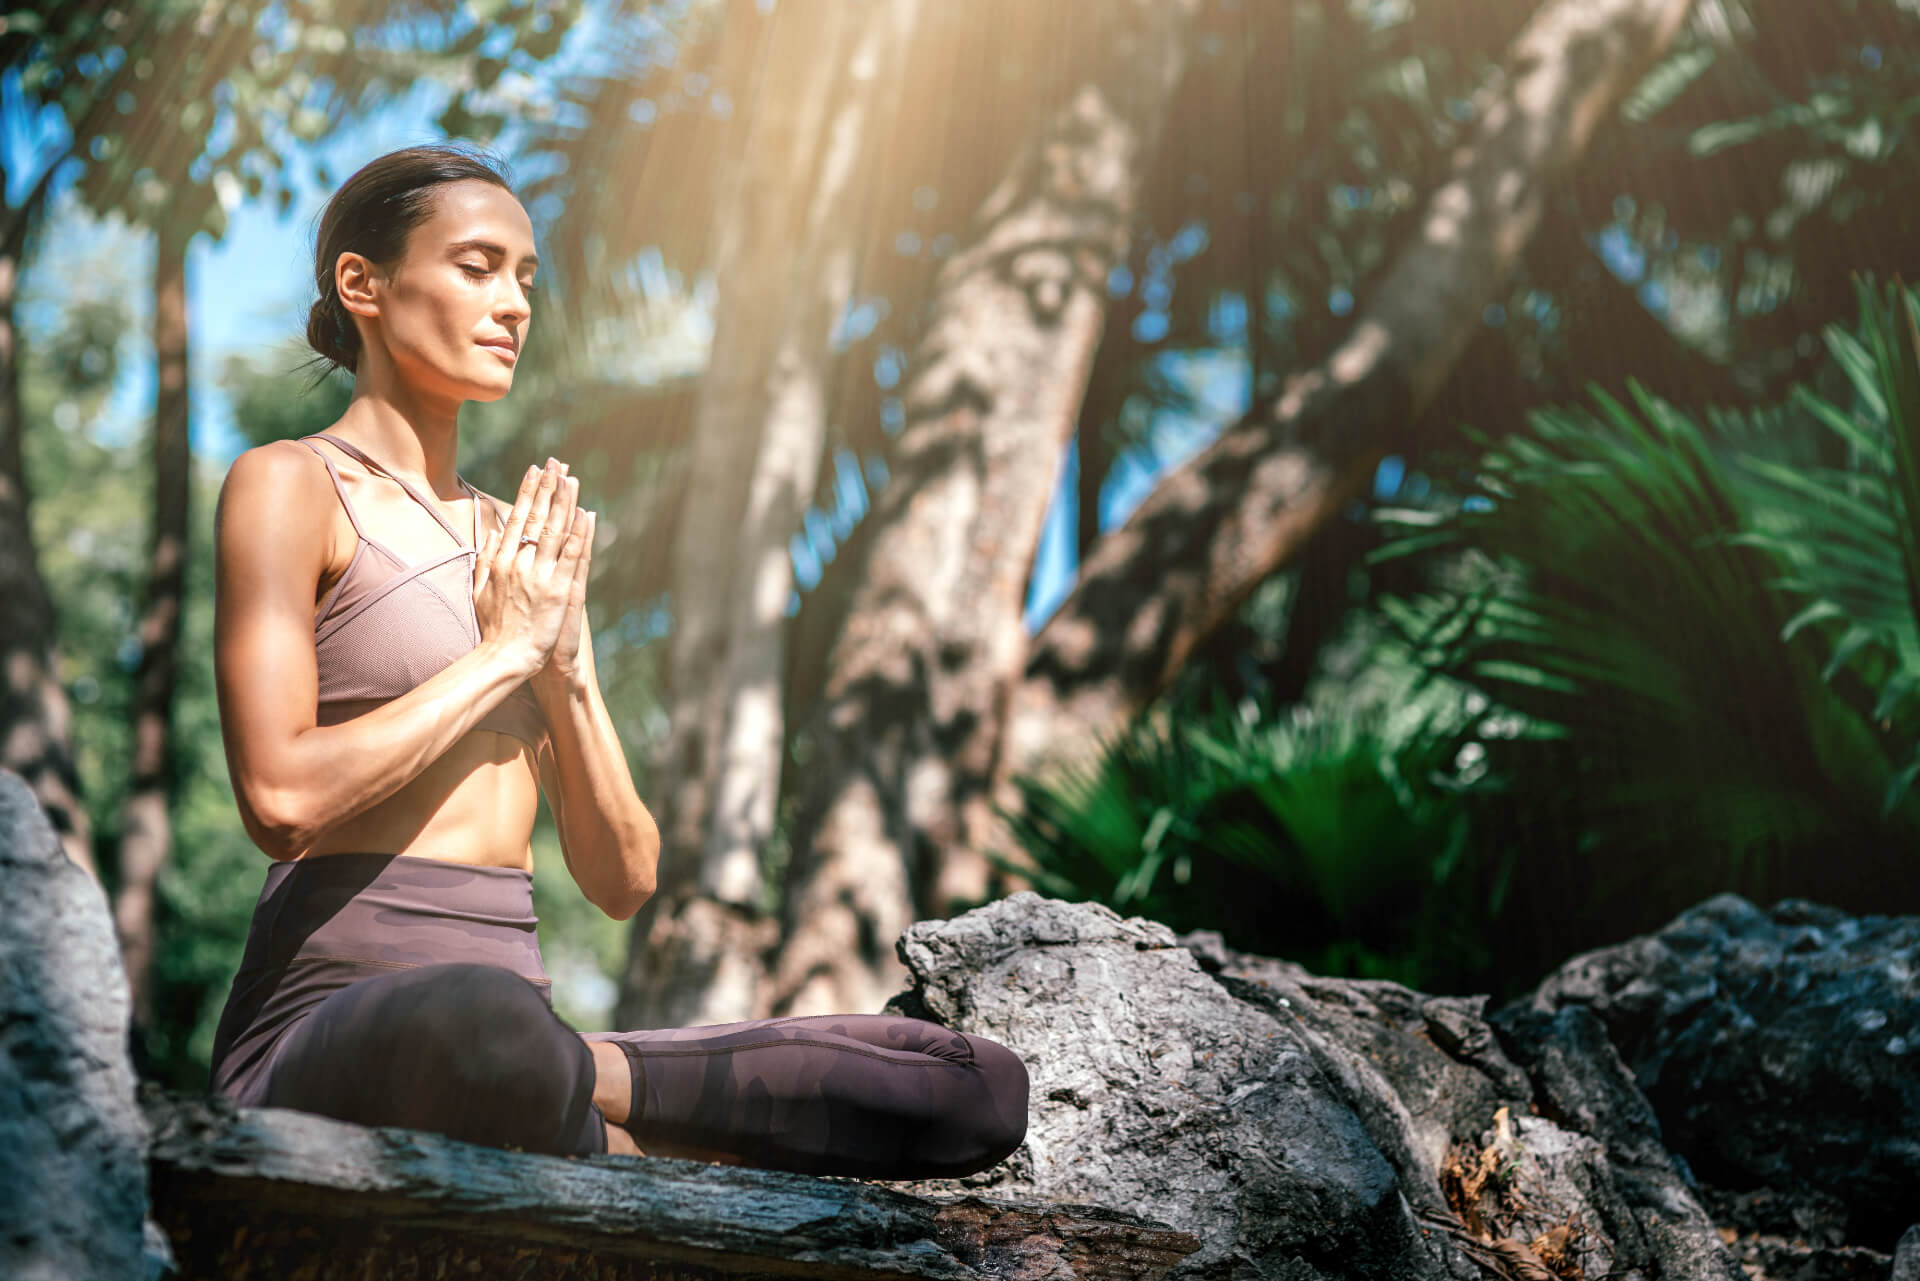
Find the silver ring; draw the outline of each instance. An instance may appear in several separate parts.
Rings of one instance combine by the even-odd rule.
[[[529,536],[523,534],[519,540],[519,545],[538,544],[539,540],[538,536]]]

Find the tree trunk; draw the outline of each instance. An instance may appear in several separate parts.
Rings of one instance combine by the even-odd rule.
[[[777,763],[770,777],[727,782],[726,757],[783,730],[776,697],[771,726],[754,687],[741,714],[733,685],[754,680],[765,661],[765,639],[739,629],[754,613],[766,542],[773,540],[781,557],[798,516],[773,533],[785,483],[803,474],[809,488],[817,465],[824,406],[806,406],[808,378],[816,394],[824,381],[807,355],[815,336],[787,333],[800,316],[829,303],[834,287],[795,268],[794,249],[803,234],[827,244],[839,234],[810,208],[830,110],[859,15],[834,5],[819,22],[795,10],[777,9],[766,32],[747,132],[725,197],[715,267],[721,291],[716,307],[713,355],[701,384],[687,486],[700,500],[688,505],[676,537],[671,592],[673,623],[665,676],[671,732],[655,774],[664,845],[658,891],[635,916],[616,1020],[620,1026],[684,1026],[748,1016],[721,1014],[756,999],[760,955],[776,935],[771,922],[755,920],[757,859],[745,876],[722,837],[708,854],[716,809],[725,805],[741,842],[762,802],[754,789],[778,788]],[[767,303],[768,283],[788,280],[818,293],[780,306]],[[829,219],[845,215],[844,191],[827,193]],[[786,595],[782,593],[771,626],[783,631]],[[818,343],[822,356],[836,309],[822,323]],[[772,419],[773,397],[779,397],[785,416]]]
[[[649,933],[648,979],[636,974],[634,988],[648,994],[630,1013],[656,1026],[711,1023],[751,1017],[760,1000],[761,956],[777,940],[777,927],[763,908],[759,852],[772,835],[786,736],[782,705],[788,602],[794,587],[788,542],[812,498],[826,440],[828,350],[834,323],[851,300],[856,253],[865,222],[859,215],[875,149],[864,144],[873,121],[890,117],[918,0],[891,0],[881,15],[858,23],[838,22],[815,66],[833,74],[815,77],[804,86],[798,138],[769,126],[764,164],[787,163],[781,197],[804,214],[797,239],[766,246],[781,261],[764,263],[764,276],[797,282],[784,307],[768,308],[781,322],[758,373],[766,400],[755,408],[762,423],[760,447],[750,463],[735,460],[748,485],[742,511],[732,533],[737,548],[728,590],[713,595],[725,605],[724,654],[709,670],[721,729],[708,751],[703,801],[707,822],[697,883],[684,883],[656,915]],[[845,89],[825,130],[818,127],[819,106],[841,85]]]
[[[875,501],[865,571],[830,666],[826,691],[809,727],[816,760],[798,791],[791,865],[770,1014],[877,1011],[904,979],[893,941],[913,918],[986,891],[983,859],[949,856],[987,825],[1006,692],[1021,670],[1026,640],[1020,617],[1035,548],[1064,447],[1074,428],[1105,310],[1105,279],[1124,254],[1141,175],[1183,69],[1194,5],[1135,0],[1113,8],[1120,21],[1088,25],[1105,42],[1095,74],[1026,143],[975,219],[974,239],[941,268],[904,393],[906,417],[889,481]]]
[[[1672,40],[1691,0],[1555,0],[1541,9],[1514,42],[1503,81],[1481,101],[1479,136],[1456,159],[1450,178],[1431,198],[1420,233],[1398,255],[1349,337],[1315,370],[1293,377],[1277,399],[1261,407],[1161,483],[1122,528],[1103,538],[1086,560],[1067,600],[1037,638],[1015,701],[1007,757],[1016,769],[1078,754],[1157,696],[1205,637],[1229,618],[1259,582],[1295,558],[1322,523],[1365,487],[1379,458],[1403,436],[1447,379],[1491,298],[1538,226],[1549,186],[1577,161],[1594,131],[1640,72]]]
[[[24,463],[24,422],[19,383],[21,350],[14,316],[25,231],[44,199],[44,185],[10,221],[0,252],[0,602],[0,674],[0,767],[20,774],[49,816],[69,858],[96,878],[90,821],[82,802],[71,742],[70,710],[59,674],[56,644],[57,619],[53,603],[41,576],[29,518],[31,499]]]
[[[157,234],[154,292],[154,324],[158,385],[153,435],[153,537],[140,625],[141,657],[136,675],[132,775],[122,810],[118,860],[121,880],[113,909],[138,1023],[145,1023],[150,1012],[156,882],[171,850],[169,803],[172,783],[172,708],[176,686],[188,535],[190,480],[188,322],[185,273],[190,228],[163,224]]]

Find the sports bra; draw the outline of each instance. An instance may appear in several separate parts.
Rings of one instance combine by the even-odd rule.
[[[474,501],[473,542],[463,542],[436,506],[351,443],[325,432],[299,439],[323,461],[359,540],[345,573],[322,601],[314,635],[318,674],[318,724],[329,725],[352,719],[408,692],[479,645],[481,638],[472,592],[479,531],[478,510],[481,495],[456,475]],[[367,468],[390,478],[430,513],[459,546],[438,558],[411,565],[362,529],[333,460],[308,441],[324,438]],[[537,750],[548,732],[533,689],[523,682],[473,726],[513,735]],[[489,499],[503,525],[506,518],[497,501]]]

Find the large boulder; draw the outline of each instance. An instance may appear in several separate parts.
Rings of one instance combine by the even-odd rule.
[[[1525,1067],[1508,1057],[1476,998],[1429,997],[1391,983],[1321,979],[1285,962],[1233,953],[1208,933],[1180,938],[1158,923],[1023,892],[951,920],[915,923],[897,944],[913,984],[887,1007],[995,1038],[1022,1054],[1032,1078],[1028,1140],[1008,1161],[958,1184],[1151,1213],[1203,1242],[1168,1275],[1183,1278],[1480,1277],[1483,1268],[1736,1281],[1742,1276],[1679,1172],[1650,1152],[1614,1159],[1612,1115],[1597,1135],[1536,1112],[1536,1087]],[[1618,1060],[1614,1081],[1650,1116]]]
[[[1767,911],[1729,893],[1705,901],[1655,933],[1572,959],[1502,1017],[1516,1026],[1578,1012],[1602,1025],[1660,1119],[1665,1144],[1684,1159],[1701,1182],[1741,1195],[1740,1205],[1784,1236],[1815,1236],[1825,1227],[1838,1239],[1886,1253],[1920,1217],[1920,917],[1859,917],[1801,900],[1785,900]]]
[[[5,1228],[0,1233],[0,1275],[16,1281],[72,1281],[141,1278],[164,1267],[164,1241],[143,1232],[147,1211],[146,1124],[135,1100],[135,1079],[128,1051],[129,993],[110,916],[100,886],[68,860],[43,810],[19,775],[0,769],[0,885],[6,886],[6,910],[0,914],[0,1205],[5,1207]]]

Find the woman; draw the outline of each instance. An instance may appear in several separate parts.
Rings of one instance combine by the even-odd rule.
[[[225,478],[217,518],[216,671],[224,744],[247,832],[272,859],[214,1048],[214,1089],[242,1103],[292,1107],[358,1122],[430,1129],[470,1141],[564,1154],[657,1152],[817,1173],[900,1179],[963,1175],[1003,1160],[1025,1136],[1027,1073],[1005,1046],[921,1020],[870,1015],[790,1017],[686,1028],[578,1035],[555,1015],[534,929],[529,838],[542,791],[553,808],[568,869],[587,898],[615,919],[630,918],[656,887],[657,827],[636,793],[596,680],[583,609],[595,524],[563,462],[527,469],[510,508],[468,486],[456,470],[460,405],[504,396],[529,331],[535,258],[531,222],[495,163],[483,154],[445,145],[396,151],[360,169],[329,202],[318,229],[309,341],[322,358],[354,374],[354,399],[330,432],[246,451]]]

